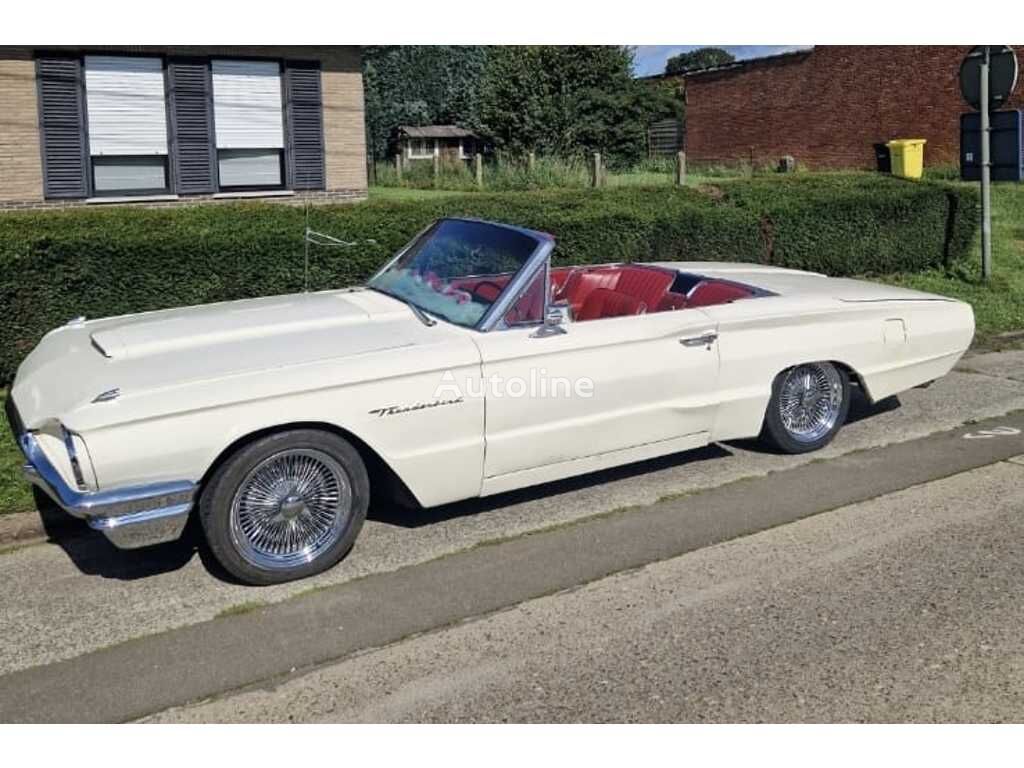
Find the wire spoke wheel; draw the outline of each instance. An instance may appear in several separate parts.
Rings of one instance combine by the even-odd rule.
[[[779,418],[786,432],[795,440],[801,443],[814,443],[829,433],[835,427],[843,406],[843,381],[837,368],[830,364],[811,363],[797,366],[789,370],[779,390],[778,403]]]
[[[243,479],[233,497],[230,513],[230,535],[237,551],[247,562],[262,569],[281,570],[311,562],[334,545],[345,532],[352,515],[353,492],[350,478],[340,463],[326,452],[310,448],[294,448],[275,453],[257,464]]]

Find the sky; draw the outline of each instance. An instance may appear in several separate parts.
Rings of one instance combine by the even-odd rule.
[[[636,47],[636,58],[635,73],[639,76],[663,73],[667,58],[682,52],[691,51],[704,46],[693,45],[661,46],[647,46],[641,45]],[[715,46],[724,48],[739,59],[744,59],[767,56],[808,47],[793,45],[769,45],[751,46]]]

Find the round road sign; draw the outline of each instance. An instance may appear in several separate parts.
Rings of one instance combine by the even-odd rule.
[[[989,86],[989,107],[997,109],[1006,102],[1016,86],[1018,71],[1018,64],[1014,51],[1008,46],[988,46],[990,53]],[[961,65],[959,77],[960,86],[963,97],[974,109],[980,109],[980,69],[984,55],[985,46],[976,46],[965,58]]]

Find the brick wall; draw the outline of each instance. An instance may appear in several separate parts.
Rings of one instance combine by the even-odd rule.
[[[367,187],[363,89],[359,47],[253,46],[140,46],[118,47],[90,46],[87,50],[107,50],[128,53],[290,58],[321,61],[324,122],[325,164],[327,189],[323,192],[301,195],[302,199],[324,200],[347,199],[365,196]],[[0,47],[0,209],[35,207],[64,207],[83,204],[79,201],[48,202],[43,199],[34,60],[32,48]],[[205,202],[210,196],[183,197],[182,201]]]
[[[40,153],[35,73],[35,63],[30,50],[25,48],[8,48],[0,51],[0,202],[19,200],[42,200],[42,169]]]
[[[690,76],[685,81],[687,108],[687,156],[692,162],[731,163],[754,160],[755,164],[774,163],[782,155],[791,155],[808,167],[875,167],[874,144],[896,138],[926,138],[925,165],[957,165],[959,154],[959,115],[969,109],[959,94],[958,75],[960,62],[971,46],[818,46],[811,51],[752,61],[740,67]],[[1009,107],[1024,107],[1024,86],[1020,86]]]

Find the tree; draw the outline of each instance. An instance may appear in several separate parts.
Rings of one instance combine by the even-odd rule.
[[[485,46],[366,46],[363,55],[363,67],[368,149],[377,158],[386,156],[391,132],[401,124],[458,124],[471,130],[479,127],[478,108],[479,83],[485,69],[489,49]]]
[[[735,56],[724,49],[719,47],[703,47],[695,50],[678,54],[668,59],[666,63],[665,74],[672,75],[682,74],[689,71],[725,65],[735,61]]]
[[[522,155],[529,151],[562,156],[578,156],[600,150],[611,164],[625,164],[639,159],[645,151],[645,129],[651,120],[673,115],[682,104],[669,96],[669,90],[653,88],[632,78],[634,49],[624,46],[398,46],[368,47],[363,51],[368,145],[377,158],[386,156],[390,137],[396,126],[453,123],[477,132],[508,153]]]
[[[513,154],[522,154],[531,150],[559,156],[579,156],[600,150],[611,164],[624,164],[640,159],[645,149],[645,129],[650,120],[671,114],[676,105],[661,91],[647,87],[632,78],[634,51],[626,46],[504,46],[492,50],[481,87],[480,104],[481,130],[501,148]]]

